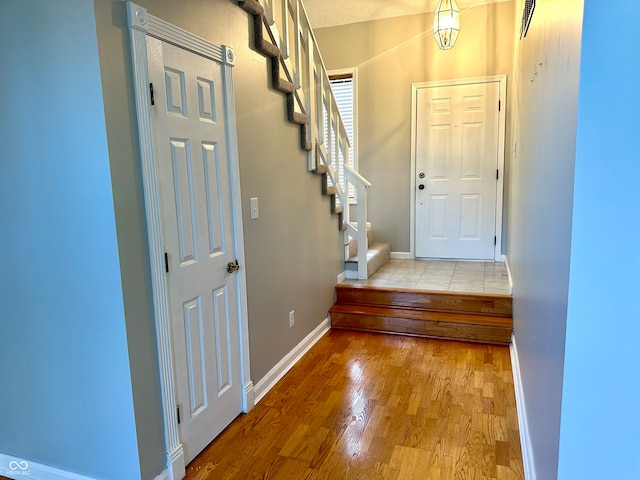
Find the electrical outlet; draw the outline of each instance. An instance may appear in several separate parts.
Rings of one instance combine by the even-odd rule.
[[[291,328],[294,326],[295,322],[294,312],[293,310],[289,312],[289,327]]]

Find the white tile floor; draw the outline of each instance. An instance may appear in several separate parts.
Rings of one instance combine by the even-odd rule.
[[[487,293],[510,294],[510,289],[507,270],[504,263],[492,262],[431,260],[404,260],[392,259],[367,280],[346,280],[342,283],[352,284],[416,289],[454,291],[476,293]]]

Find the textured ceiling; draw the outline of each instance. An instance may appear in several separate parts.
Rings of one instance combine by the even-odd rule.
[[[435,11],[440,0],[303,0],[312,28],[320,28],[366,21]],[[456,0],[461,11],[477,5],[512,0]]]

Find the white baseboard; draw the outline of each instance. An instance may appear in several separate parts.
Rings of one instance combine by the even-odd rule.
[[[519,364],[519,359],[515,337],[513,334],[510,348],[510,352],[514,382],[517,412],[522,452],[525,480],[536,480],[536,475],[530,436],[529,433],[525,402],[524,392]]]
[[[337,277],[337,279],[336,283],[339,284],[343,282],[347,277],[346,276],[346,271],[342,271]]]
[[[255,384],[254,391],[255,404],[257,404],[314,344],[330,329],[330,323],[329,318],[326,318],[279,362],[259,381]]]
[[[180,444],[178,448],[177,448],[170,454],[168,459],[171,471],[170,473],[169,480],[179,480],[183,479],[186,475],[186,464],[182,444]]]
[[[405,259],[403,260],[411,259],[413,258],[411,254],[411,252],[391,252],[390,254],[390,258],[393,259]]]
[[[505,264],[507,271],[510,290],[509,289],[510,294],[513,294],[513,282],[509,264],[508,259],[506,255],[502,255],[502,260]]]
[[[36,462],[31,460],[15,457],[0,453],[0,475],[16,480],[28,479],[37,480],[95,480],[95,478],[71,472],[58,468]]]
[[[245,394],[243,404],[243,413],[248,413],[255,405],[255,394],[254,385],[252,381],[245,385]]]
[[[165,470],[160,474],[153,479],[155,480],[170,480],[170,475],[168,470],[169,469]]]

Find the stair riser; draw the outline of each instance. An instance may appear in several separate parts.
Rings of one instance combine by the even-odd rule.
[[[407,308],[353,305],[336,304],[330,308],[329,313],[336,314],[362,316],[371,316],[392,318],[401,318],[413,321],[429,321],[498,327],[503,327],[512,328],[513,322],[511,317],[488,315],[473,313],[447,312],[439,312],[427,310],[419,310]]]
[[[394,317],[389,317],[369,315],[362,315],[331,313],[330,317],[332,328],[402,334],[424,337],[466,341],[491,344],[508,345],[511,340],[512,329],[508,327],[502,327],[466,324],[436,321],[424,321]]]
[[[336,290],[338,304],[349,304],[382,306],[408,308],[433,311],[440,311],[481,314],[510,317],[512,316],[512,300],[511,296],[489,295],[470,295],[450,293],[440,293],[413,291],[401,291],[394,289],[355,288],[341,285],[337,285]]]

